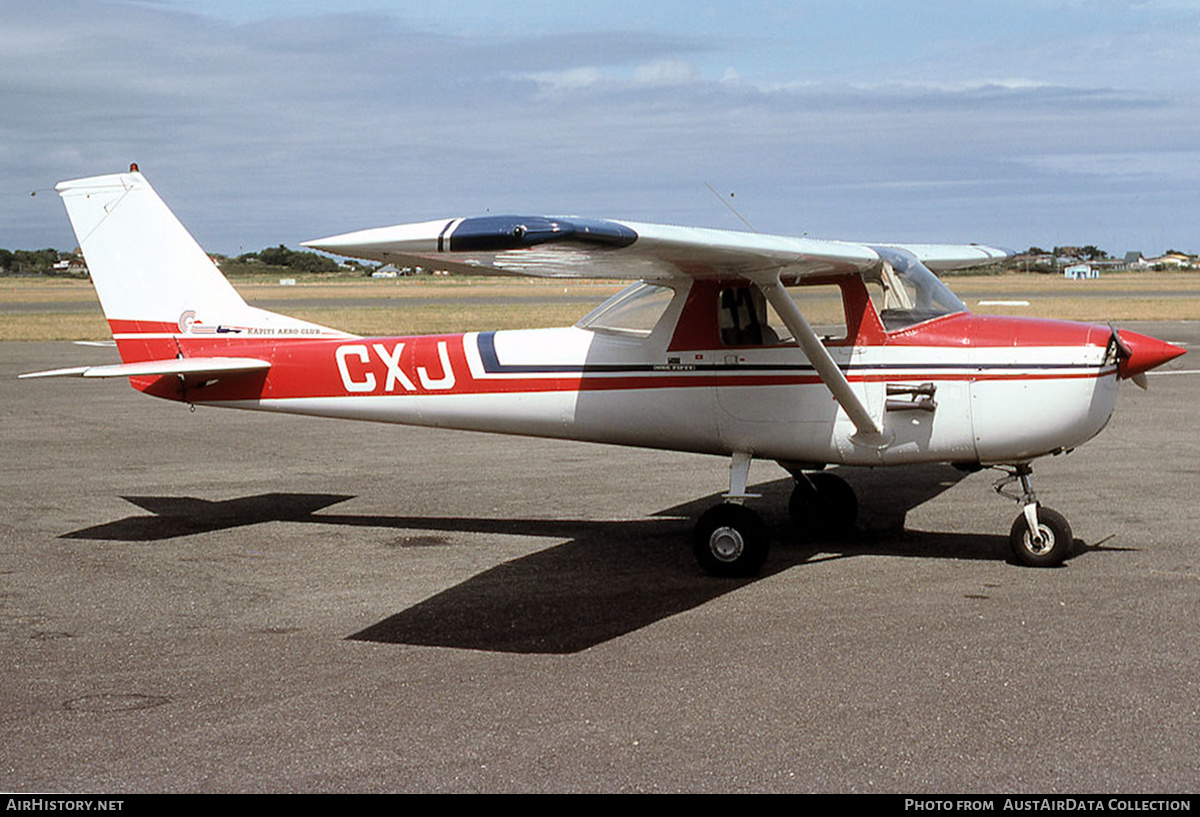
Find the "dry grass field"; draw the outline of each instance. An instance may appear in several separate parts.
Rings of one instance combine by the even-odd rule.
[[[460,277],[428,277],[378,280],[299,278],[293,287],[262,281],[233,282],[248,302],[314,322],[365,335],[391,335],[570,325],[622,286],[620,282],[532,279],[466,278]],[[1030,274],[948,277],[947,282],[973,311],[986,314],[1008,314],[1083,320],[1200,320],[1200,272],[1139,272],[1111,274],[1093,281],[1068,281],[1054,276]],[[108,338],[108,330],[91,284],[80,280],[0,278],[0,340],[98,340]],[[987,305],[979,301],[1004,301],[1009,303]]]
[[[422,278],[373,280],[355,279],[324,280],[299,278],[294,286],[253,282],[233,282],[247,302],[310,321],[363,335],[392,335],[569,325],[624,286],[620,282],[550,281],[537,279],[451,278]],[[0,279],[0,340],[100,340],[110,336],[92,285],[86,281],[47,279]]]
[[[1128,272],[1111,274],[1089,281],[1070,281],[1056,276],[1031,274],[947,277],[946,281],[973,311],[984,314],[1010,314],[1084,321],[1173,320],[1200,320],[1200,272]],[[979,301],[1017,301],[1028,300],[1028,306],[1008,304],[980,305]]]

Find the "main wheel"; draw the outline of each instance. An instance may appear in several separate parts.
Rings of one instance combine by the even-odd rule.
[[[844,537],[853,532],[857,520],[858,504],[854,490],[846,481],[834,474],[824,471],[800,475],[795,481],[788,508],[791,521],[803,538]]]
[[[1024,514],[1019,515],[1014,522],[1010,535],[1010,545],[1017,560],[1026,565],[1037,567],[1050,567],[1059,565],[1068,556],[1073,545],[1073,534],[1068,522],[1062,515],[1051,509],[1039,506],[1037,510],[1039,537],[1034,537]]]
[[[712,507],[700,517],[693,531],[693,549],[696,559],[704,570],[712,575],[727,577],[742,577],[756,575],[765,561],[769,546],[766,526],[758,514],[744,506],[728,503]]]

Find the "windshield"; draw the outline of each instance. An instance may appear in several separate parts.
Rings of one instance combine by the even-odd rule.
[[[648,337],[666,310],[674,295],[674,290],[668,287],[643,282],[639,282],[624,289],[601,304],[577,324],[580,328],[643,337]]]
[[[941,316],[968,311],[966,305],[911,252],[891,247],[874,246],[883,261],[878,267],[863,274],[874,304],[887,331],[893,331]]]

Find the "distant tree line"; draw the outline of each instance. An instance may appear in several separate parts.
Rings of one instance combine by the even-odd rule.
[[[232,257],[216,254],[211,256],[228,275],[249,274],[264,268],[283,269],[298,273],[335,273],[347,271],[368,274],[376,267],[351,261],[342,265],[330,258],[311,251],[294,251],[282,245]],[[86,268],[78,252],[66,252],[48,248],[41,250],[14,250],[0,249],[0,275],[54,275],[80,277],[86,276]]]
[[[236,261],[245,264],[259,263],[271,266],[288,268],[297,272],[316,273],[327,273],[338,272],[341,268],[337,262],[330,258],[310,251],[294,251],[281,244],[277,247],[267,248],[255,253],[246,253],[236,257]]]
[[[368,275],[375,269],[375,265],[365,265],[355,261],[338,262],[326,256],[310,251],[294,251],[281,244],[276,247],[267,248],[258,252],[244,253],[233,258],[217,255],[213,256],[224,273],[234,277],[269,271],[287,270],[296,273],[328,274],[339,273],[361,274]]]
[[[1052,255],[1056,257],[1069,257],[1084,261],[1096,261],[1107,260],[1111,257],[1107,252],[1093,245],[1083,246],[1057,246],[1050,251],[1034,246],[1029,248],[1026,254],[1032,256]]]

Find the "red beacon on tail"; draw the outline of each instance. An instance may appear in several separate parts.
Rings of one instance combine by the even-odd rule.
[[[1145,384],[1144,373],[1185,351],[1144,335],[1097,324],[973,315],[934,273],[993,263],[1009,253],[982,245],[864,244],[574,217],[500,216],[449,218],[373,229],[306,242],[306,246],[350,257],[472,274],[627,279],[632,283],[572,327],[403,337],[361,337],[246,305],[133,165],[129,173],[79,179],[58,185],[123,362],[30,374],[128,378],[140,392],[193,404],[578,440],[718,455],[730,461],[729,492],[697,521],[692,542],[699,564],[713,575],[753,575],[768,556],[767,526],[750,506],[749,468],[754,458],[776,460],[796,478],[788,509],[798,536],[819,537],[853,528],[858,498],[827,466],[950,463],[968,470],[991,466],[1007,472],[997,489],[1020,485],[1010,496],[1022,506],[1009,535],[1015,557],[1026,565],[1057,565],[1074,544],[1068,521],[1036,500],[1031,463],[1039,457],[1071,450],[1102,430],[1112,413],[1121,379]]]

